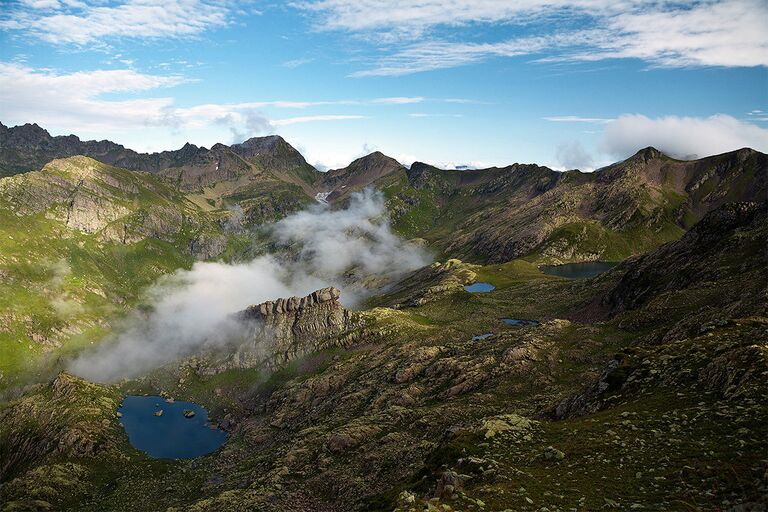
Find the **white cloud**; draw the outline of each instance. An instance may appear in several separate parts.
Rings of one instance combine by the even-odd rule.
[[[571,142],[559,144],[556,149],[556,158],[559,165],[566,169],[579,169],[583,171],[593,170],[594,165],[594,161],[592,157],[583,147],[578,141],[571,141]]]
[[[272,126],[283,126],[301,123],[324,121],[356,120],[366,118],[366,116],[358,115],[316,115],[312,116],[302,116],[280,119],[271,121]]]
[[[376,29],[394,32],[405,37],[419,36],[432,27],[439,25],[455,26],[471,23],[483,23],[506,22],[522,17],[530,17],[540,15],[549,11],[571,8],[586,8],[592,6],[598,9],[609,9],[613,6],[626,4],[628,2],[613,2],[606,0],[573,0],[565,2],[546,0],[520,0],[516,1],[494,0],[453,0],[449,2],[442,0],[402,0],[394,3],[389,0],[311,0],[295,2],[291,5],[307,12],[320,15],[320,28],[331,30],[364,31]]]
[[[543,119],[548,121],[555,122],[568,122],[589,123],[604,124],[612,121],[614,119],[608,118],[586,117],[573,116],[570,115],[566,116],[558,116],[544,117]]]
[[[304,65],[312,62],[315,59],[307,58],[301,58],[297,59],[294,59],[283,62],[282,66],[290,69],[294,69]]]
[[[372,103],[383,104],[393,104],[397,105],[402,104],[410,104],[419,103],[423,102],[425,98],[421,97],[386,97],[384,98],[378,98],[373,100]]]
[[[495,57],[511,57],[523,55],[540,55],[540,61],[592,61],[616,58],[637,58],[656,66],[724,66],[735,67],[768,65],[768,32],[763,28],[768,15],[768,3],[763,0],[690,0],[681,2],[638,0],[611,1],[607,0],[525,0],[514,2],[491,0],[403,0],[392,6],[388,0],[318,0],[294,3],[297,7],[319,18],[319,28],[327,30],[344,30],[362,37],[375,31],[377,43],[395,43],[389,52],[367,69],[352,73],[354,77],[377,76],[394,76],[471,64]],[[526,26],[527,36],[482,43],[461,41],[462,28],[479,24],[503,24],[508,27]],[[557,29],[560,24],[546,23],[553,19],[579,19],[582,30]],[[452,27],[451,40],[442,40],[436,37],[439,27]],[[420,43],[408,43],[418,38]]]
[[[58,0],[24,0],[22,3],[34,9],[57,9],[61,7],[61,6]]]
[[[727,115],[719,114],[705,118],[669,116],[654,119],[638,114],[626,114],[620,116],[614,121],[606,125],[601,145],[601,149],[613,157],[622,158],[627,157],[643,147],[652,146],[674,157],[681,158],[702,157],[748,147],[764,152],[768,152],[768,130]]]
[[[187,82],[188,78],[178,75],[150,75],[131,70],[108,70],[86,71],[67,74],[49,70],[36,70],[19,63],[0,63],[0,110],[3,122],[14,124],[33,122],[49,127],[59,127],[68,131],[111,134],[144,127],[161,127],[190,130],[205,129],[213,125],[228,127],[236,140],[273,131],[277,127],[303,123],[363,119],[360,114],[332,114],[299,116],[270,120],[263,109],[304,109],[327,106],[381,106],[418,103],[425,99],[421,97],[388,97],[359,100],[305,101],[287,101],[283,100],[233,103],[208,103],[183,107],[177,106],[173,97],[169,96],[129,99],[105,99],[105,95],[112,94],[130,95],[139,93],[144,95]]]
[[[389,76],[399,76],[432,70],[456,67],[484,60],[491,57],[510,57],[534,53],[550,47],[554,44],[553,39],[549,37],[532,37],[512,40],[499,43],[456,43],[440,41],[432,41],[410,45],[396,53],[383,57],[373,68],[352,73],[350,77]]]
[[[464,116],[461,114],[436,113],[409,113],[407,117],[418,118],[428,118],[443,117],[460,118]]]
[[[99,381],[109,381],[135,375],[204,349],[216,349],[253,335],[231,316],[251,305],[282,297],[303,296],[322,287],[333,285],[341,289],[345,306],[353,306],[361,292],[345,285],[344,274],[352,268],[363,276],[376,276],[391,280],[429,263],[430,256],[418,246],[398,238],[390,228],[383,195],[370,189],[353,195],[346,209],[333,209],[319,205],[291,215],[265,229],[278,247],[290,247],[299,251],[296,259],[281,260],[272,255],[264,255],[245,263],[198,262],[189,270],[180,270],[159,280],[145,294],[144,301],[152,307],[129,316],[110,338],[93,351],[83,353],[70,364],[70,369],[80,375]],[[247,338],[250,343],[261,341]]]
[[[621,57],[634,57],[664,66],[768,66],[768,32],[764,29],[768,16],[768,3],[763,0],[726,0],[718,2],[696,2],[688,8],[653,10],[623,13],[608,20],[609,34],[619,34],[618,39],[608,38],[602,45],[603,54],[580,56],[585,59]]]
[[[224,26],[229,23],[231,2],[204,0],[128,0],[116,6],[104,6],[97,2],[66,2],[66,8],[56,1],[38,0],[25,2],[25,6],[9,10],[0,22],[0,28],[22,31],[26,35],[30,35],[51,43],[85,45],[117,37],[158,39],[196,36],[209,29]]]
[[[135,93],[182,84],[186,79],[177,75],[159,76],[142,74],[132,70],[118,70],[83,72],[60,74],[53,71],[34,70],[20,64],[0,62],[0,109],[6,122],[35,122],[43,124],[66,126],[72,130],[87,128],[111,130],[118,126],[140,126],[166,123],[174,99],[166,97],[124,100],[100,100],[101,95],[115,93]]]

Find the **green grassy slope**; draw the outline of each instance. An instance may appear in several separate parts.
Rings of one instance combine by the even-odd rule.
[[[196,256],[193,247],[208,253],[207,241],[224,240],[218,227],[180,194],[152,176],[111,167],[83,157],[51,162],[45,169],[0,180],[0,376],[0,389],[12,386],[25,375],[44,373],[54,359],[98,340],[109,328],[109,321],[137,303],[142,290],[162,275],[192,264]]]

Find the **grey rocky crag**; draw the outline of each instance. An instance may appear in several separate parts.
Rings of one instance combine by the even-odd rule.
[[[223,251],[223,239],[212,222],[201,213],[198,208],[176,191],[149,174],[134,172],[110,166],[84,156],[76,156],[52,161],[39,170],[5,178],[0,181],[0,201],[7,203],[17,217],[41,215],[50,220],[57,221],[71,230],[94,235],[104,242],[131,244],[151,238],[173,243],[189,238],[186,250],[200,259],[215,257]]]
[[[240,346],[230,361],[231,366],[240,367],[252,367],[264,365],[271,369],[282,367],[287,363],[309,353],[332,347],[348,347],[357,339],[364,324],[364,320],[361,315],[345,308],[339,300],[341,291],[334,287],[327,287],[316,291],[304,297],[281,298],[252,306],[237,314],[238,320],[245,323],[248,329],[247,341]]]

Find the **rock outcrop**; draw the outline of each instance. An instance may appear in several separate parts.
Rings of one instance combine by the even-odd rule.
[[[437,262],[416,271],[396,285],[384,298],[382,305],[398,309],[422,306],[447,294],[462,290],[464,286],[475,281],[477,277],[475,270],[479,267],[456,259],[448,259],[445,263]]]
[[[347,347],[355,341],[364,322],[360,315],[347,309],[339,302],[340,292],[336,287],[328,287],[316,291],[304,297],[281,298],[252,306],[241,312],[237,317],[246,323],[250,330],[247,343],[238,350],[233,359],[237,366],[251,366],[262,364],[274,369],[282,366],[288,362],[309,353],[331,347]]]

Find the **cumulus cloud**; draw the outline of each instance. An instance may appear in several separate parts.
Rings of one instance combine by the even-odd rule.
[[[46,70],[34,70],[21,64],[0,62],[0,109],[6,122],[36,122],[44,124],[67,126],[72,130],[87,129],[110,131],[116,126],[140,127],[150,125],[161,125],[167,121],[173,102],[172,98],[166,97],[118,100],[105,100],[100,97],[105,94],[136,93],[175,86],[186,81],[183,77],[175,75],[165,76],[142,74],[132,70],[107,70],[63,74]]]
[[[671,116],[652,118],[637,114],[626,114],[620,116],[614,121],[606,125],[600,148],[609,155],[619,158],[627,157],[643,147],[652,146],[672,156],[679,158],[702,157],[748,147],[764,152],[768,152],[768,130],[727,115],[720,114],[704,118]]]
[[[570,169],[591,170],[594,165],[594,161],[592,157],[583,147],[579,141],[573,141],[560,144],[556,147],[556,158],[559,165],[566,169]]]
[[[427,263],[429,259],[420,248],[397,238],[390,230],[385,213],[383,196],[377,192],[368,191],[353,196],[347,209],[334,211],[320,205],[288,217],[268,228],[276,243],[294,250],[297,255],[294,259],[281,259],[272,255],[264,255],[246,263],[234,264],[198,262],[189,270],[182,270],[162,279],[147,292],[145,301],[150,307],[142,308],[121,327],[113,339],[106,340],[95,350],[82,355],[71,363],[70,371],[93,380],[108,381],[137,375],[205,348],[219,348],[242,339],[243,327],[231,318],[233,314],[251,305],[281,297],[303,296],[324,286],[334,285],[342,289],[342,298],[349,307],[358,295],[346,285],[342,274],[353,267],[367,274],[395,274],[415,269]]]

